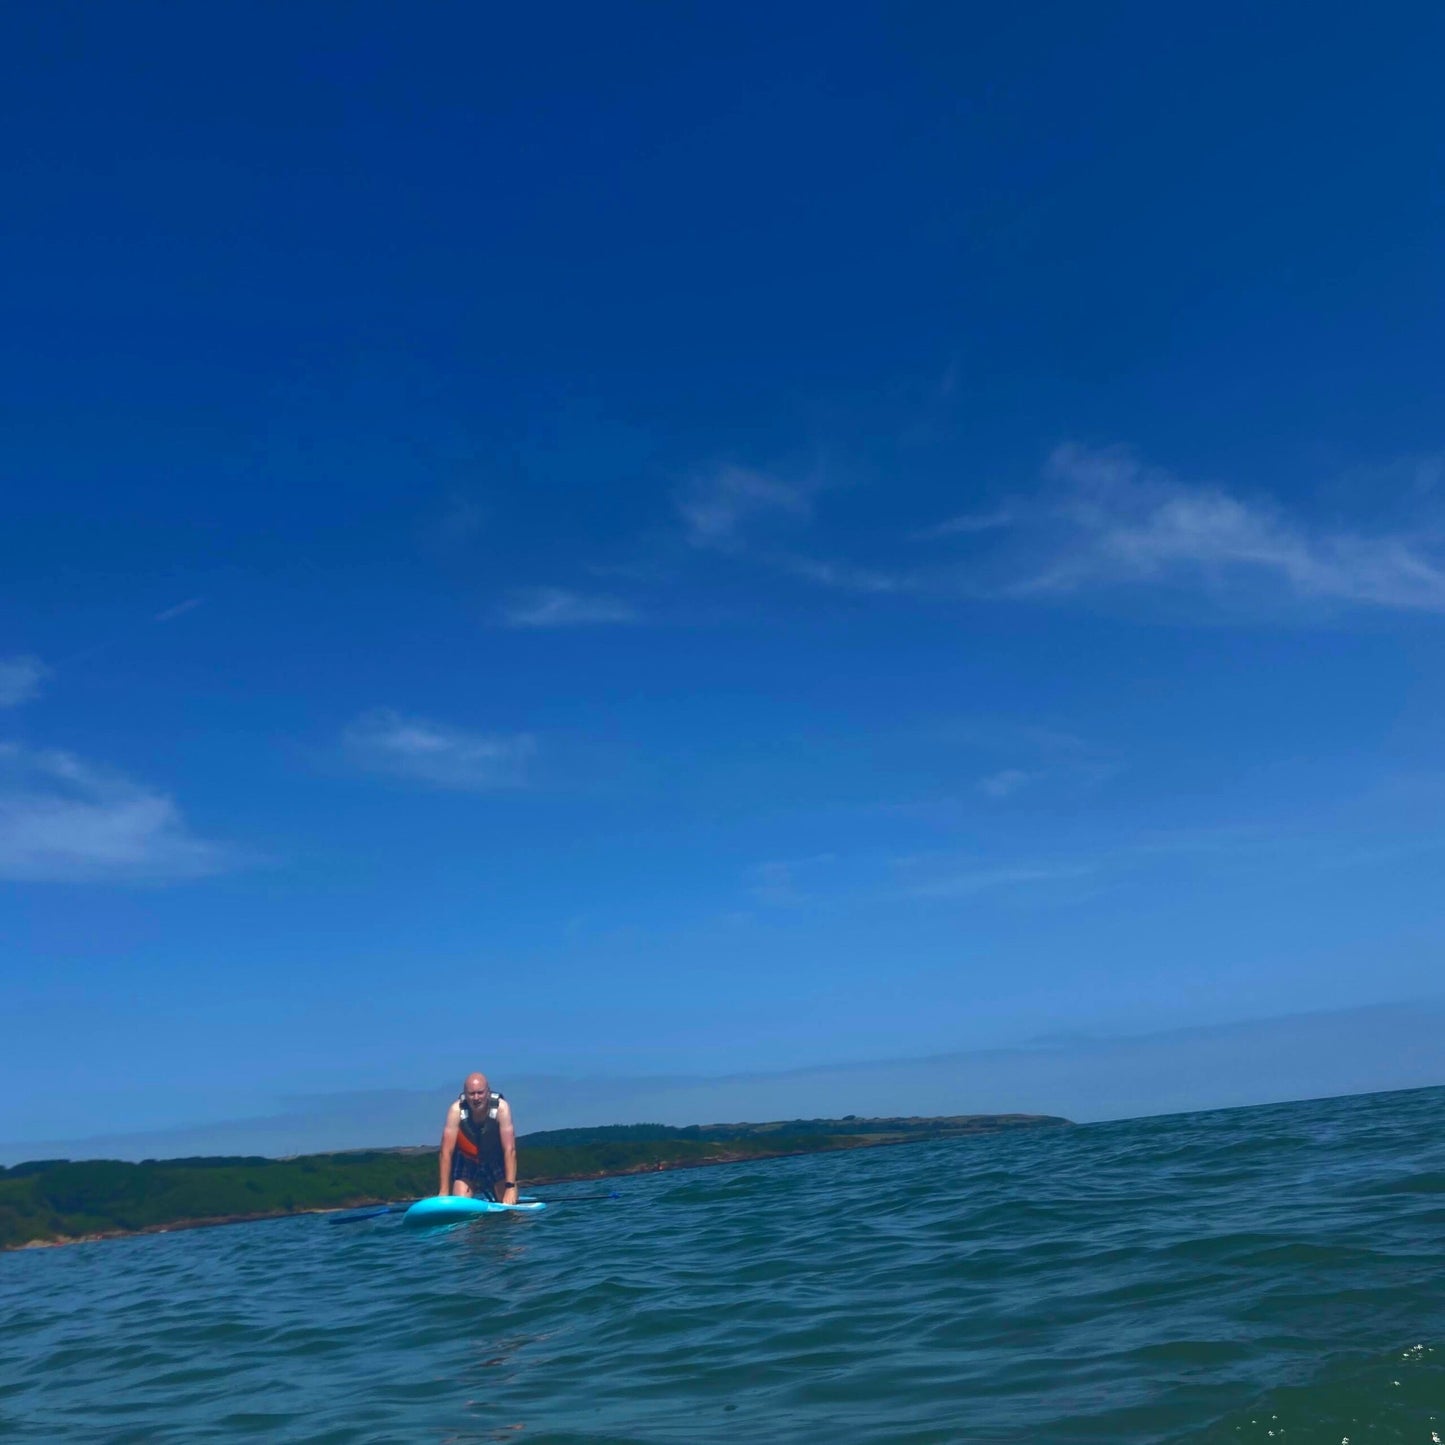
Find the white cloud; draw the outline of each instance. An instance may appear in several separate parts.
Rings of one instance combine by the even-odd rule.
[[[1311,527],[1271,504],[1245,502],[1216,487],[1186,485],[1162,470],[1148,469],[1124,448],[1095,450],[1068,444],[1052,454],[1045,474],[1065,491],[1059,503],[1035,520],[1064,532],[1050,562],[1004,590],[1013,596],[1071,593],[1091,587],[1127,583],[1201,583],[1216,590],[1266,581],[1301,599],[1430,611],[1445,611],[1445,568],[1426,551],[1421,537],[1373,535]]]
[[[206,876],[234,865],[232,851],[193,836],[170,797],[56,750],[36,751],[13,744],[0,744],[0,878],[25,881],[162,881]]]
[[[992,532],[1012,526],[1016,519],[1012,513],[1003,509],[987,513],[960,514],[911,534],[911,540],[924,541]]]
[[[153,619],[156,623],[163,623],[171,621],[203,605],[205,601],[204,597],[195,596],[187,599],[156,614]]]
[[[756,901],[762,904],[779,907],[797,906],[812,901],[812,895],[802,886],[801,875],[816,877],[837,861],[834,853],[823,853],[804,858],[763,862],[749,870],[749,890]]]
[[[976,868],[917,881],[907,886],[906,893],[914,897],[951,898],[966,898],[997,890],[1075,881],[1097,873],[1096,865],[1088,863],[1051,863],[989,868]]]
[[[675,499],[688,542],[695,548],[728,555],[828,590],[875,596],[898,595],[945,600],[1059,598],[1128,585],[1196,593],[1235,611],[1278,610],[1281,603],[1445,612],[1445,533],[1424,528],[1364,529],[1325,523],[1269,501],[1242,497],[1221,487],[1188,483],[1163,470],[1147,466],[1125,447],[1095,449],[1071,443],[1057,448],[1044,467],[1044,486],[1032,496],[1015,496],[996,509],[961,513],[907,535],[912,543],[959,544],[945,553],[880,555],[884,536],[868,538],[869,561],[777,545],[777,523],[810,522],[818,485],[787,483],[748,468],[725,467],[697,479]],[[1392,480],[1374,488],[1426,508],[1445,469],[1440,458],[1426,458],[1379,474]]]
[[[447,501],[444,507],[421,527],[421,539],[425,545],[444,552],[460,550],[472,542],[484,530],[488,517],[487,508],[476,499],[455,493]]]
[[[805,518],[812,512],[808,489],[780,481],[750,469],[728,465],[704,477],[697,478],[676,500],[689,543],[698,548],[727,551],[740,549],[744,527],[766,516]]]
[[[640,615],[632,605],[618,598],[602,595],[586,595],[555,588],[534,588],[514,591],[502,609],[502,619],[508,626],[526,628],[546,628],[629,623],[640,620]]]
[[[815,480],[802,483],[785,482],[748,468],[728,466],[694,480],[676,499],[688,543],[695,548],[743,558],[779,573],[837,591],[879,595],[919,590],[920,578],[906,571],[884,569],[822,558],[759,540],[770,522],[791,521],[798,524],[812,520],[813,500],[824,484]]]
[[[791,906],[803,901],[804,897],[797,885],[792,866],[785,862],[772,862],[758,865],[752,870],[750,892],[758,902],[774,906]]]
[[[524,786],[529,762],[536,752],[534,739],[527,735],[493,735],[468,732],[421,719],[407,718],[383,708],[364,715],[347,728],[343,741],[345,751],[357,767],[452,790],[481,792]]]
[[[1037,780],[1038,774],[1016,768],[1012,768],[999,771],[980,780],[978,786],[979,790],[987,796],[996,799],[1003,799],[1017,792],[1024,787]]]
[[[907,592],[916,588],[916,580],[905,573],[892,573],[800,556],[781,555],[771,559],[780,570],[819,585],[845,591],[877,595]]]
[[[36,657],[25,655],[0,658],[0,708],[15,707],[32,700],[39,695],[42,685],[50,670]]]

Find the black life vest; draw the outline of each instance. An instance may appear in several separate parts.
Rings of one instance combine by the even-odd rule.
[[[493,1091],[483,1121],[479,1124],[474,1120],[463,1095],[461,1102],[461,1117],[459,1122],[456,1146],[460,1152],[474,1159],[487,1159],[501,1164],[504,1158],[498,1121],[499,1107],[505,1096]]]

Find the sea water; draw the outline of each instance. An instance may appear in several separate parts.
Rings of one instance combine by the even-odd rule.
[[[620,1200],[561,1202],[538,1218],[492,1218],[442,1231],[414,1232],[390,1217],[340,1227],[313,1216],[0,1255],[0,1436],[35,1441],[588,1442],[1192,1441],[1431,1445],[1445,1437],[1445,1088],[1011,1134],[657,1174],[613,1182]],[[597,1186],[548,1190],[559,1201]]]

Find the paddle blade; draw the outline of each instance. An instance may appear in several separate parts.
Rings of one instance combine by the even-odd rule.
[[[408,1204],[391,1204],[370,1208],[353,1213],[328,1217],[328,1223],[333,1224],[348,1224],[395,1213],[403,1212],[408,1208]]]

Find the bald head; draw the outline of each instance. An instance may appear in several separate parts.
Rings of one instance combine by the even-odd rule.
[[[467,1096],[485,1098],[489,1092],[489,1084],[486,1076],[479,1072],[474,1072],[465,1079],[463,1087],[463,1094]]]

